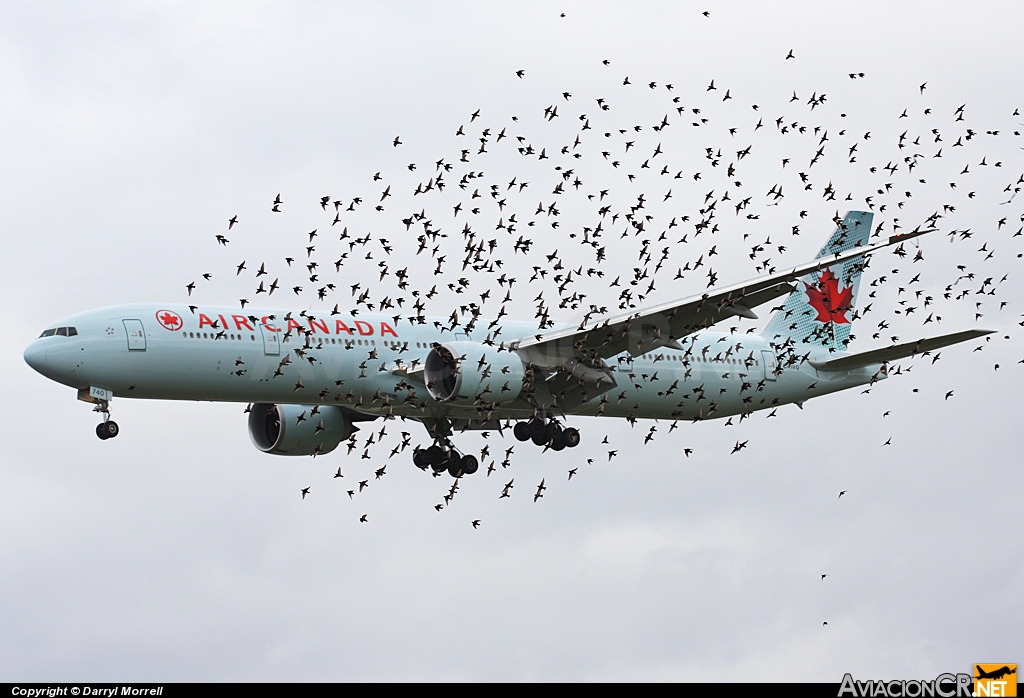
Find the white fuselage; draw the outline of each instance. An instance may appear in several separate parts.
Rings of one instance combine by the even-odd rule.
[[[55,323],[54,328],[74,328],[73,337],[67,331],[37,338],[25,351],[25,360],[44,376],[82,391],[96,386],[127,398],[294,404],[336,404],[369,415],[464,419],[480,418],[478,407],[433,400],[416,372],[436,342],[483,340],[480,336],[452,333],[431,318],[421,320],[380,315],[320,317],[279,310],[252,310],[248,313],[221,307],[190,308],[178,305],[132,304],[85,312]],[[820,374],[804,361],[788,361],[776,370],[777,354],[765,337],[704,331],[682,340],[684,350],[664,348],[630,359],[626,353],[609,360],[617,386],[569,410],[566,414],[673,419],[718,418],[795,402],[869,382],[874,377],[884,377],[878,366]],[[493,419],[528,419],[537,409],[524,396],[488,411]],[[503,322],[503,336],[512,339],[537,332],[532,323]],[[819,356],[811,345],[798,345],[796,352]]]

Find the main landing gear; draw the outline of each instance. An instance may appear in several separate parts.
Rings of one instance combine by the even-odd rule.
[[[100,412],[103,414],[103,420],[96,428],[96,434],[102,441],[116,437],[119,433],[119,427],[116,422],[110,419],[109,400],[99,400],[93,411]]]
[[[431,469],[438,475],[447,470],[450,475],[456,478],[466,475],[471,475],[478,471],[479,465],[478,459],[472,455],[462,455],[449,444],[435,444],[425,449],[415,448],[413,456],[414,464],[422,470]]]
[[[536,417],[528,421],[516,423],[513,429],[513,433],[516,439],[523,442],[532,440],[535,445],[549,448],[555,451],[560,451],[566,448],[575,448],[580,442],[580,435],[577,429],[570,427],[564,428],[552,419],[545,421]]]

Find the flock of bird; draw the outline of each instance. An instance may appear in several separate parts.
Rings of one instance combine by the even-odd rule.
[[[807,235],[820,241],[847,208],[875,211],[875,237],[926,224],[941,227],[957,250],[956,270],[926,268],[923,248],[898,247],[896,257],[876,259],[861,288],[858,329],[876,342],[900,342],[897,330],[942,323],[944,315],[990,319],[1011,305],[1000,293],[1009,277],[993,260],[1020,259],[1024,216],[1012,207],[1024,183],[1019,157],[1004,142],[1018,138],[1018,111],[978,125],[966,105],[930,104],[927,82],[910,94],[906,107],[880,117],[862,100],[841,108],[827,89],[804,93],[783,89],[772,103],[750,103],[741,90],[710,78],[702,91],[686,93],[671,83],[617,73],[610,59],[595,67],[606,72],[607,93],[585,95],[566,90],[518,115],[487,114],[477,108],[452,127],[450,152],[366,175],[362,192],[267,197],[267,210],[231,216],[214,241],[233,256],[227,276],[245,284],[240,306],[291,302],[319,314],[386,312],[400,325],[432,323],[439,333],[485,329],[488,342],[512,339],[501,323],[531,305],[539,333],[559,321],[582,322],[710,288],[727,279],[716,267],[744,252],[757,276],[808,258],[807,248],[796,258],[785,254]],[[316,229],[296,231],[295,249],[277,259],[241,260],[248,220],[286,214],[292,206],[307,212],[316,206],[321,217]],[[396,435],[385,426],[350,438],[347,449],[376,464],[373,473],[345,492],[352,499],[386,475],[387,461],[412,445],[412,426]],[[514,446],[494,455],[486,442],[479,453],[488,475],[511,467]],[[205,273],[184,285],[192,304],[199,296],[214,275]],[[800,346],[778,345],[781,362],[801,360]],[[435,509],[450,507],[462,481],[456,478]],[[387,146],[394,161],[410,140],[397,135]],[[871,78],[860,71],[837,78],[859,87]],[[511,498],[517,485],[514,476],[502,485],[497,499]],[[530,80],[528,69],[509,69],[511,82]],[[634,448],[641,449],[657,437],[654,423]],[[595,459],[588,458],[568,470],[568,482]],[[893,377],[911,373],[911,362],[890,368]],[[538,503],[548,488],[545,476],[532,492]],[[741,345],[743,325],[739,318],[730,329]],[[865,118],[878,124],[869,130],[852,125]],[[732,455],[747,447],[749,440],[736,440]],[[610,462],[622,446],[606,451]],[[799,60],[791,50],[781,61]],[[367,361],[379,358],[367,347]]]

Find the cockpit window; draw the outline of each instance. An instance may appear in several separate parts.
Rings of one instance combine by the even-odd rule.
[[[77,336],[78,333],[76,327],[62,327],[58,328],[51,328],[43,331],[40,337],[59,336],[64,336],[68,337]]]

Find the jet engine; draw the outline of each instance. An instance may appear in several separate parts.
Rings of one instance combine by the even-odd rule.
[[[331,452],[344,440],[348,439],[356,429],[342,408],[334,406],[320,406],[317,412],[313,413],[314,405],[307,405],[258,403],[252,406],[248,421],[248,430],[253,443],[261,452],[290,456],[319,455]]]
[[[426,358],[424,368],[424,378],[429,395],[440,402],[458,401],[472,402],[478,399],[491,403],[503,404],[515,400],[521,392],[526,368],[521,358],[515,352],[505,351],[477,342],[462,341],[435,345]]]

